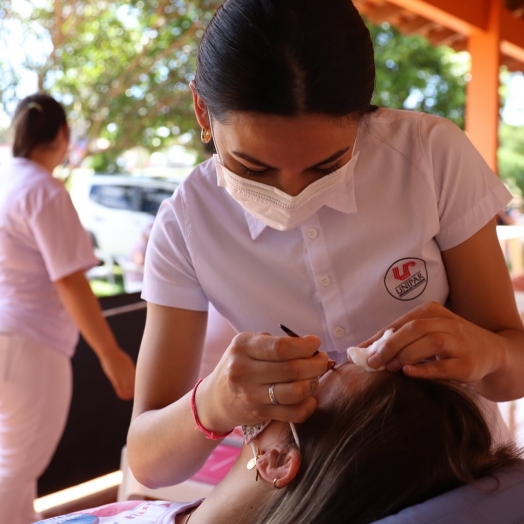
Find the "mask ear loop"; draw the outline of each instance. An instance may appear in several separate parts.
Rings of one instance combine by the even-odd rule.
[[[301,448],[299,439],[298,434],[296,430],[295,424],[293,422],[289,422],[292,433],[297,447],[300,452]]]

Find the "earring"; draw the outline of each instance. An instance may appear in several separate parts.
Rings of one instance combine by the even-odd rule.
[[[202,128],[201,133],[201,141],[205,144],[209,143],[211,140],[212,136],[211,129],[206,127],[207,128]]]
[[[275,489],[282,489],[282,488],[276,485],[276,483],[278,479],[275,478],[273,481],[273,485]]]
[[[256,468],[258,458],[261,456],[260,451],[259,449],[254,447],[254,444],[251,444],[253,450],[254,456],[253,458],[248,461],[247,466],[247,470],[251,470]],[[259,477],[259,472],[257,468],[256,470],[256,474],[255,481],[258,481]]]

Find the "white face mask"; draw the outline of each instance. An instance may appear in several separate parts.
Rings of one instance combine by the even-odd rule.
[[[358,157],[358,152],[344,166],[314,182],[309,185],[297,196],[291,196],[275,187],[257,182],[237,175],[228,169],[222,164],[217,154],[213,156],[217,173],[217,182],[220,187],[225,187],[228,192],[245,210],[268,226],[280,231],[288,231],[302,224],[341,191],[346,180],[352,177]]]

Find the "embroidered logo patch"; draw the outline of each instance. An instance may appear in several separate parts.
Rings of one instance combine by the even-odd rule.
[[[412,300],[420,296],[426,288],[428,281],[428,275],[425,261],[417,258],[405,258],[397,261],[391,265],[386,274],[384,281],[386,288],[390,295],[399,300],[406,301]]]

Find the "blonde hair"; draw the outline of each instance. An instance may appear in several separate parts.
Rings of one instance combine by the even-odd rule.
[[[348,522],[355,524],[369,523],[457,487],[471,482],[517,460],[521,453],[512,443],[494,448],[489,430],[476,403],[463,387],[446,382],[423,381],[409,378],[400,373],[392,373],[377,384],[327,410],[319,410],[305,423],[297,426],[303,449],[303,463],[297,478],[285,489],[276,491],[251,524],[325,524]]]

